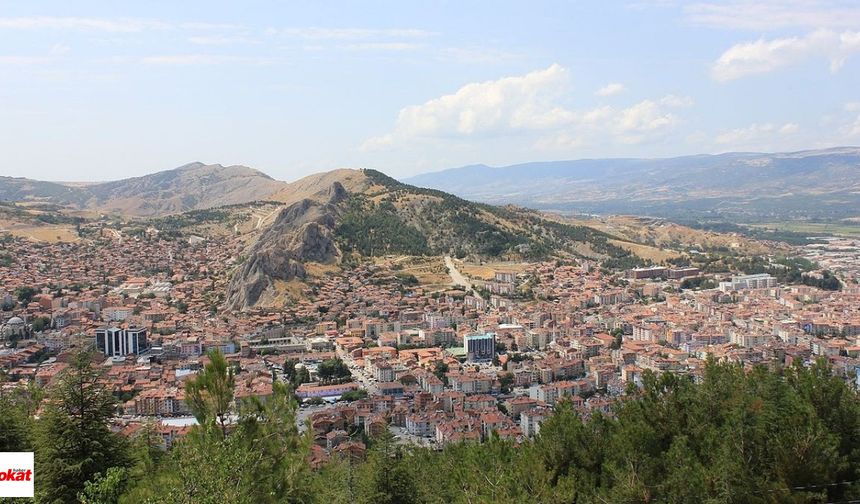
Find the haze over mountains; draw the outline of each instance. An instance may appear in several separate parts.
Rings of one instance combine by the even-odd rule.
[[[0,179],[0,199],[29,203],[37,202],[60,206],[35,205],[40,211],[56,214],[85,211],[114,214],[135,219],[181,215],[172,221],[229,226],[234,233],[240,232],[231,223],[231,213],[240,212],[242,205],[262,201],[271,211],[260,217],[248,237],[248,246],[229,283],[226,295],[227,306],[240,309],[283,303],[307,277],[358,258],[387,255],[418,256],[445,256],[523,260],[568,257],[589,257],[636,263],[640,260],[605,233],[587,226],[564,223],[528,209],[475,203],[444,192],[405,184],[374,170],[341,169],[312,175],[291,183],[279,182],[249,167],[194,164],[145,176],[91,185],[53,183],[9,178]],[[21,211],[32,206],[11,206],[9,211]],[[228,206],[232,208],[209,212],[196,211]]]
[[[630,266],[642,262],[629,251],[638,241],[584,223],[559,220],[521,206],[497,206],[506,203],[546,209],[572,209],[600,212],[689,215],[732,212],[744,216],[802,213],[854,217],[860,208],[860,148],[845,148],[778,154],[735,153],[663,159],[607,159],[530,163],[499,168],[477,165],[413,177],[408,185],[374,170],[341,169],[312,175],[291,183],[278,181],[250,167],[194,164],[145,176],[94,184],[67,184],[0,177],[0,200],[47,203],[74,212],[88,211],[136,218],[164,216],[220,207],[266,201],[268,216],[258,218],[241,263],[233,273],[226,295],[227,306],[238,309],[278,304],[307,277],[356,258],[381,255],[436,256],[530,260],[558,257],[590,257]],[[228,214],[221,211],[196,215],[198,219],[224,220]]]
[[[497,204],[511,203],[539,209],[572,210],[599,213],[643,214],[670,217],[717,213],[742,219],[768,216],[792,217],[797,215],[834,218],[855,217],[860,206],[860,147],[841,147],[830,149],[771,154],[753,153],[732,153],[657,159],[586,159],[566,161],[534,162],[501,167],[473,165],[410,177],[404,180],[411,185],[436,189],[471,200]],[[294,203],[338,181],[350,192],[363,192],[367,183],[358,170],[338,170],[312,175],[292,183],[278,181],[261,172],[245,166],[207,165],[197,162],[174,169],[134,178],[91,184],[72,184],[36,181],[24,178],[0,177],[0,201],[33,201],[55,204],[72,209],[133,216],[152,217],[261,200]]]
[[[575,210],[599,213],[624,213],[675,216],[692,212],[754,217],[779,213],[786,218],[797,212],[815,216],[840,217],[856,216],[860,207],[860,147],[840,147],[830,149],[768,154],[756,153],[729,153],[717,155],[700,155],[661,159],[592,159],[527,163],[501,167],[475,165],[424,174],[405,179],[410,184],[446,191],[468,199],[496,203],[513,203],[543,209]]]
[[[206,165],[198,161],[174,169],[137,177],[107,182],[88,184],[70,184],[36,181],[24,178],[0,177],[0,201],[29,201],[50,203],[76,209],[135,216],[151,217],[267,199],[287,187],[287,183],[278,181],[259,171],[243,166]]]

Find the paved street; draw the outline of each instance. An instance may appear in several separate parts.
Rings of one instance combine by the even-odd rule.
[[[473,285],[471,281],[460,272],[457,268],[453,259],[449,256],[445,256],[444,260],[453,283],[457,285],[462,285],[468,290],[473,289]]]

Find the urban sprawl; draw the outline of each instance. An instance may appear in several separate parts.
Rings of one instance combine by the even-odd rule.
[[[463,262],[445,258],[453,286],[432,290],[405,280],[389,263],[367,260],[350,269],[334,271],[301,286],[303,300],[282,309],[231,313],[221,307],[228,274],[240,261],[244,244],[238,237],[215,240],[163,239],[154,232],[134,239],[106,236],[99,246],[80,243],[39,243],[6,237],[3,247],[10,259],[0,266],[0,368],[5,376],[2,387],[47,386],[63,371],[73,350],[91,347],[99,352],[105,379],[120,403],[114,429],[131,436],[146,426],[155,426],[166,449],[188,432],[195,421],[186,403],[184,382],[204,368],[212,351],[222,352],[235,370],[236,400],[270,397],[275,380],[289,381],[301,406],[298,417],[301,427],[313,430],[315,457],[321,461],[335,454],[362,457],[366,448],[363,439],[389,429],[398,441],[436,447],[463,440],[483,441],[493,435],[520,440],[535,435],[559,401],[569,401],[583,418],[597,411],[611,414],[613,403],[642,381],[645,371],[700,376],[708,360],[777,367],[823,358],[847,381],[860,386],[860,257],[857,240],[835,239],[798,249],[805,257],[839,274],[844,288],[830,291],[804,285],[782,285],[770,274],[745,275],[735,272],[711,276],[713,289],[683,289],[684,281],[703,276],[696,267],[652,267],[613,272],[590,260],[557,261],[493,268],[488,278],[478,279],[459,270]]]

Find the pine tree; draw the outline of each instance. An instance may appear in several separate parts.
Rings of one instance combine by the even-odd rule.
[[[418,502],[414,484],[417,475],[411,473],[408,466],[408,461],[404,460],[404,452],[394,444],[393,434],[386,430],[381,436],[373,440],[373,444],[367,460],[363,466],[357,486],[358,502],[369,504],[407,504]]]
[[[30,435],[31,421],[22,398],[15,395],[11,392],[4,392],[0,388],[0,425],[0,452],[9,452],[24,451],[30,447],[31,443]]]
[[[205,425],[211,422],[217,422],[221,430],[222,436],[226,438],[228,418],[231,412],[235,382],[232,370],[223,355],[218,349],[208,353],[210,361],[198,375],[186,383],[186,400],[199,424]]]
[[[100,379],[100,372],[92,365],[90,353],[82,352],[73,356],[67,369],[59,376],[58,381],[49,391],[47,404],[37,426],[35,441],[37,484],[37,501],[44,503],[67,503],[76,501],[86,482],[113,467],[125,467],[129,465],[128,445],[125,439],[111,431],[109,426],[115,412],[115,401],[111,393]]]

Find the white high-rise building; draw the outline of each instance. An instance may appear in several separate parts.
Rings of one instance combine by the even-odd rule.
[[[114,357],[119,357],[134,354],[136,355],[147,349],[147,332],[146,328],[131,328],[125,329],[110,327],[112,328],[101,328],[96,330],[96,348],[107,356]]]

